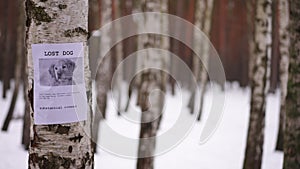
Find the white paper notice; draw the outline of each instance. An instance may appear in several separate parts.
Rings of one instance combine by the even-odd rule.
[[[87,108],[88,110],[84,76],[84,52],[83,43],[63,43],[59,44],[32,44],[32,52],[34,67],[34,124],[58,124],[82,121],[87,119]]]

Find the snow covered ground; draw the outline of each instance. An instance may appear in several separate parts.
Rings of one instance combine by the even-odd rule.
[[[249,115],[249,104],[250,94],[249,89],[241,89],[234,83],[227,85],[225,106],[222,120],[215,134],[203,145],[198,144],[201,131],[209,109],[211,105],[211,91],[206,92],[206,98],[203,119],[200,123],[196,123],[191,131],[185,139],[178,145],[169,151],[159,156],[155,157],[155,169],[195,169],[199,168],[208,169],[242,169],[247,132]],[[10,124],[8,132],[0,132],[0,169],[18,169],[27,168],[28,153],[22,149],[21,142],[22,120],[15,120]],[[283,153],[274,151],[278,127],[279,107],[279,91],[274,94],[269,94],[267,101],[267,109],[265,133],[265,139],[263,159],[263,169],[281,169],[283,162]],[[123,117],[118,117],[113,108],[113,102],[109,99],[108,115],[106,123],[117,132],[133,138],[137,138],[139,133],[139,125],[131,121],[133,117],[138,119],[139,114],[124,114]],[[103,150],[99,146],[98,153],[95,157],[95,168],[108,169],[134,169],[136,165],[136,159],[120,157]],[[166,98],[166,112],[163,118],[162,125],[159,134],[162,134],[173,126],[179,114],[177,110],[180,110],[180,98],[185,106],[187,103],[189,95],[187,91],[182,90],[182,99],[179,93],[174,96],[167,94]],[[7,99],[0,101],[1,112],[0,113],[0,123],[2,126],[8,108],[11,95],[11,90]],[[22,116],[23,109],[22,96],[20,96],[15,111],[15,116]],[[106,136],[105,127],[102,122],[100,129],[100,142],[104,141],[102,136]],[[188,108],[183,108],[181,112],[190,117]]]

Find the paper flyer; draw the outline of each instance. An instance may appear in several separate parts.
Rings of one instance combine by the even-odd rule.
[[[84,50],[83,43],[62,43],[58,44],[32,44],[32,54],[34,66],[34,123],[38,125],[47,124],[59,124],[83,121],[87,119],[87,115],[88,109],[86,91],[84,77]]]

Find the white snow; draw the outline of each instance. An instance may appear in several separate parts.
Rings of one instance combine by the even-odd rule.
[[[200,123],[196,122],[193,128],[186,138],[177,146],[171,150],[159,156],[155,157],[155,169],[195,169],[199,168],[208,169],[241,169],[243,162],[248,126],[250,93],[249,89],[241,89],[234,83],[227,85],[225,106],[222,120],[217,130],[211,138],[203,145],[198,144],[203,124],[207,116],[207,113],[210,108],[211,102],[211,91],[206,92],[203,119]],[[8,132],[0,132],[0,169],[18,169],[27,168],[28,155],[21,145],[22,120],[13,120],[10,125]],[[265,139],[262,169],[281,169],[283,162],[283,153],[274,151],[277,136],[279,112],[279,103],[280,93],[278,90],[275,94],[270,94],[267,99],[267,109],[265,133]],[[135,122],[141,115],[131,110],[138,110],[136,107],[132,106],[130,113],[125,113],[122,117],[118,117],[113,107],[113,101],[110,99],[108,103],[107,121],[106,122],[114,131],[128,137],[134,138],[138,138],[139,130],[139,125]],[[159,134],[162,134],[172,128],[180,112],[180,104],[187,105],[189,95],[186,90],[182,90],[182,98],[180,94],[173,96],[166,94],[166,109]],[[130,169],[134,169],[136,165],[136,159],[128,158],[124,158],[105,151],[98,148],[98,153],[95,157],[95,168],[108,169],[118,169],[123,168]],[[11,90],[7,99],[0,101],[1,110],[0,115],[0,125],[2,125],[8,109],[11,96]],[[18,103],[14,113],[18,116],[22,114],[23,110],[22,96],[19,96]],[[100,141],[103,141],[104,131],[103,122],[100,127]],[[188,109],[184,107],[181,112],[190,117]],[[132,100],[132,105],[136,101]]]

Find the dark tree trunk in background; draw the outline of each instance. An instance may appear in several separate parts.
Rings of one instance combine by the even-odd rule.
[[[102,30],[100,38],[100,45],[99,52],[103,58],[96,59],[101,62],[96,64],[99,64],[98,69],[96,73],[95,86],[96,84],[96,99],[97,103],[95,111],[95,113],[93,121],[93,131],[92,129],[93,137],[93,141],[94,141],[96,145],[98,141],[98,135],[100,123],[101,119],[104,119],[106,116],[107,96],[107,92],[109,88],[110,72],[110,65],[111,67],[110,60],[110,55],[105,55],[104,51],[109,51],[109,49],[108,48],[111,42],[110,36],[110,32],[103,32]],[[101,0],[101,26],[103,26],[111,21],[111,17],[112,13],[111,9],[111,0]],[[96,152],[96,146],[95,148],[94,146],[95,150]]]
[[[0,44],[5,44],[6,30],[6,21],[7,5],[8,1],[0,1],[0,23],[2,23],[4,24],[0,24]],[[3,70],[4,69],[0,69],[0,79],[2,82],[3,78]],[[0,52],[0,59],[2,60],[4,56],[4,53],[2,52]],[[0,50],[3,51],[4,51],[4,45],[0,45]],[[2,68],[3,66],[3,62],[0,62],[0,67]]]
[[[250,115],[248,132],[245,156],[243,168],[246,169],[261,169],[264,138],[265,115],[266,99],[267,88],[268,66],[268,50],[270,49],[271,41],[271,33],[270,29],[271,23],[271,0],[256,0],[256,19],[254,27],[254,57],[253,55],[254,62],[253,69],[249,71],[253,71],[251,79],[251,92]]]
[[[88,26],[89,32],[91,32],[99,29],[100,27],[101,20],[100,17],[101,16],[100,13],[100,9],[101,5],[100,0],[89,0],[89,11],[88,22]]]
[[[279,81],[279,59],[280,61],[279,42],[279,5],[278,7],[279,0],[273,0],[272,7],[272,30],[272,49],[271,66],[270,85],[269,92],[274,93],[275,93],[276,88],[278,87],[277,85]]]
[[[90,34],[91,32],[91,36],[89,39],[89,48],[90,66],[91,70],[92,78],[94,78],[96,74],[97,64],[98,59],[100,56],[99,52],[100,50],[100,41],[99,36],[94,34],[100,27],[101,13],[100,9],[101,5],[101,0],[89,0],[89,6],[88,27]],[[101,119],[98,113],[96,108],[94,108],[94,112],[93,113],[94,115],[92,121],[92,143],[93,151],[97,153],[97,145],[98,131],[100,120]]]
[[[8,88],[9,84],[8,79],[7,62],[9,53],[10,43],[10,35],[8,32],[9,26],[8,21],[10,6],[12,5],[10,5],[12,1],[5,1],[5,5],[3,10],[4,12],[4,18],[2,23],[4,23],[2,35],[3,37],[3,45],[0,45],[4,47],[3,48],[1,53],[3,53],[1,60],[2,65],[2,82],[3,86],[2,91],[2,97],[5,98],[6,98],[6,92]]]
[[[281,94],[280,111],[279,126],[277,138],[276,149],[277,150],[283,151],[284,133],[285,123],[286,105],[285,103],[287,91],[288,74],[289,58],[289,46],[290,40],[288,30],[289,19],[289,15],[288,0],[279,0],[278,4],[279,12],[279,35],[280,47],[279,45],[280,53],[280,84]]]
[[[289,27],[290,33],[290,60],[288,82],[288,87],[286,101],[286,127],[284,137],[284,169],[299,169],[300,167],[300,106],[300,62],[300,53],[299,55],[300,47],[300,28],[299,30],[300,22],[300,15],[299,17],[300,9],[300,1],[295,1],[289,0],[289,4],[290,23]]]
[[[23,61],[25,56],[23,55],[24,35],[23,37],[24,27],[24,20],[23,9],[25,8],[22,8],[23,1],[19,0],[18,3],[19,9],[16,16],[18,22],[17,29],[17,39],[16,48],[17,46],[16,53],[16,58],[14,74],[14,80],[15,78],[14,84],[14,88],[10,105],[8,112],[3,125],[2,127],[2,131],[7,131],[8,129],[8,127],[12,119],[19,91],[19,87],[21,82],[22,75],[22,71],[23,65],[22,67]],[[13,57],[8,57],[11,58]],[[7,69],[9,68],[8,66]]]

